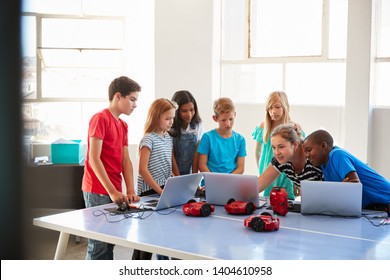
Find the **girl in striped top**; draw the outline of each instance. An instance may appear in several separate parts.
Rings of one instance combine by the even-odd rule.
[[[172,138],[168,133],[172,126],[174,119],[177,106],[174,102],[164,98],[154,100],[150,107],[145,125],[144,135],[140,142],[139,147],[140,158],[139,159],[139,173],[137,182],[138,188],[138,195],[143,196],[153,194],[161,194],[163,188],[167,179],[174,174],[175,176],[179,175],[176,163],[173,156],[173,145]]]
[[[179,173],[173,154],[173,143],[172,138],[168,133],[173,124],[175,113],[177,106],[174,102],[163,98],[154,100],[149,109],[144,131],[144,135],[139,144],[139,173],[137,181],[139,195],[144,196],[154,194],[161,194],[163,188],[167,179],[173,175],[178,177]],[[150,260],[152,257],[152,253],[134,249],[132,259],[135,260]],[[157,259],[168,259],[168,256],[157,255]]]
[[[321,169],[310,162],[306,157],[304,149],[302,145],[303,141],[302,132],[298,125],[291,123],[287,124],[281,124],[274,129],[271,134],[271,143],[274,155],[270,164],[259,177],[259,192],[263,191],[271,182],[277,178],[280,173],[285,173],[294,184],[298,191],[297,195],[300,195],[299,189],[301,180],[316,180],[320,181],[323,180],[323,175]]]

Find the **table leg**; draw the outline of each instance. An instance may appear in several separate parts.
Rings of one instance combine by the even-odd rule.
[[[70,234],[64,232],[60,232],[60,234],[58,242],[54,259],[57,260],[64,259]]]

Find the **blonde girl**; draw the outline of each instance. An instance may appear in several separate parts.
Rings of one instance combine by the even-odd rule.
[[[273,157],[273,153],[271,145],[270,136],[274,128],[281,124],[291,123],[290,112],[290,107],[286,93],[282,91],[273,91],[269,96],[266,102],[265,109],[266,112],[264,121],[257,126],[252,134],[253,139],[256,141],[255,146],[255,155],[256,163],[259,169],[259,175],[261,175],[270,163]],[[288,194],[288,199],[294,199],[297,194],[294,190],[294,186],[290,179],[282,172],[264,191],[264,196],[269,196],[273,186],[277,186],[285,188]]]

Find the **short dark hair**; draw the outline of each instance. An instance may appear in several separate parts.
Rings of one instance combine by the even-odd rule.
[[[113,97],[114,97],[115,93],[120,92],[121,96],[124,97],[129,95],[133,92],[139,92],[141,91],[141,87],[138,83],[131,79],[125,76],[120,76],[112,81],[109,86],[108,91],[109,101],[112,101]]]
[[[311,141],[316,144],[320,144],[323,142],[325,142],[326,143],[328,147],[332,148],[333,146],[333,138],[330,133],[325,130],[320,129],[313,132],[306,137],[305,140]]]

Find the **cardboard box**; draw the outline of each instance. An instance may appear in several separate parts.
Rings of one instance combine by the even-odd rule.
[[[82,140],[73,140],[59,139],[51,144],[51,162],[54,164],[80,164],[84,158],[84,152],[80,144]]]

